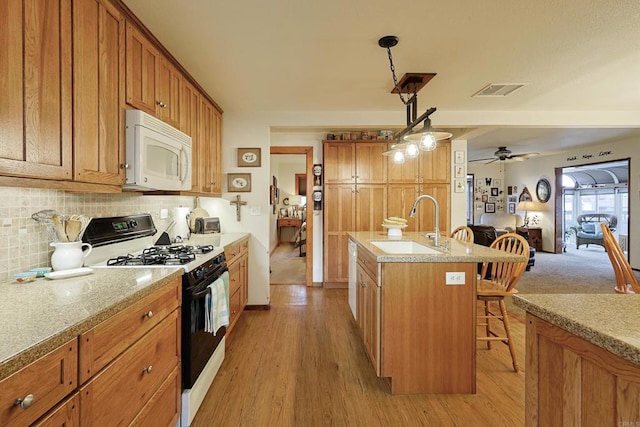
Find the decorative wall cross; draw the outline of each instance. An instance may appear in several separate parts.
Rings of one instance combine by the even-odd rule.
[[[241,220],[241,206],[243,205],[247,205],[247,201],[241,201],[241,197],[240,195],[236,195],[236,200],[230,202],[230,205],[235,205],[236,209],[237,218],[237,222]]]

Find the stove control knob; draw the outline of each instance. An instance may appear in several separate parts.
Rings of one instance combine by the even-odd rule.
[[[134,228],[138,226],[138,224],[136,220],[130,220],[129,223],[130,228]]]
[[[204,273],[203,268],[200,268],[194,271],[194,276],[198,279],[202,279],[204,277]]]

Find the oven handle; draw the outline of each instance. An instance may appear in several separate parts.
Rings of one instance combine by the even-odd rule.
[[[216,280],[221,277],[224,272],[229,270],[226,267],[218,273],[215,277],[208,280],[207,279],[207,284],[198,286],[199,289],[203,285],[205,287],[201,290],[194,292],[191,294],[192,298],[195,298],[203,296],[208,292],[208,286],[214,282]]]

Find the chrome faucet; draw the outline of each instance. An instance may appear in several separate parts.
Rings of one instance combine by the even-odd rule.
[[[425,194],[416,198],[409,214],[410,218],[415,218],[416,209],[420,201],[424,199],[428,199],[431,200],[434,206],[435,216],[435,222],[434,231],[435,235],[434,240],[434,244],[436,247],[439,246],[439,208],[438,203],[435,198],[429,195]]]

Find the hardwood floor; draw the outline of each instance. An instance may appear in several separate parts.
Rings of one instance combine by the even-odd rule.
[[[483,342],[477,346],[477,395],[416,395],[394,396],[389,394],[383,381],[377,378],[369,362],[347,303],[347,291],[343,289],[327,289],[293,285],[271,287],[271,311],[245,311],[236,325],[228,342],[225,360],[194,421],[193,426],[409,426],[524,426],[524,372],[513,373],[508,347],[496,342],[489,351]],[[524,322],[512,317],[512,331],[520,364],[524,366]]]

